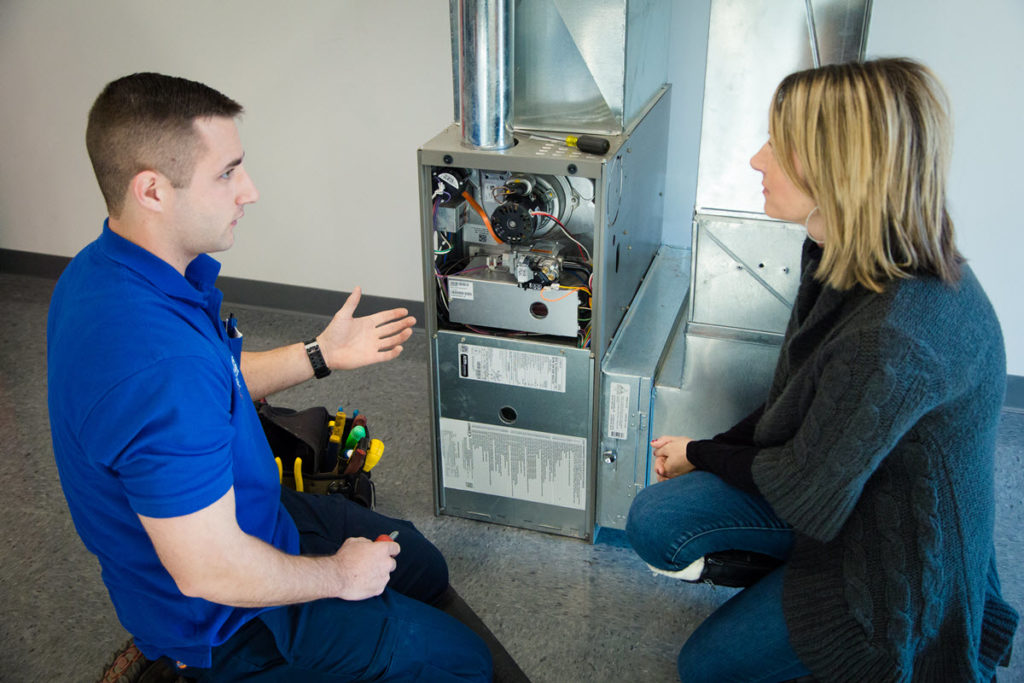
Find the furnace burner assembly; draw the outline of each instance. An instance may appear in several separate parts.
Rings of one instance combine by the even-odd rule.
[[[431,169],[433,231],[435,236],[433,268],[437,282],[437,298],[440,322],[446,329],[459,329],[497,336],[547,335],[575,339],[578,348],[586,348],[590,341],[592,282],[593,211],[594,185],[590,179],[575,179],[575,183],[566,177],[444,167]],[[569,228],[582,231],[574,235]]]

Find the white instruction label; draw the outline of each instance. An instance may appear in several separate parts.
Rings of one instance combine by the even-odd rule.
[[[454,279],[448,279],[448,291],[450,299],[474,300],[474,284],[472,280]]]
[[[485,226],[473,224],[466,224],[462,229],[463,241],[466,242],[480,244],[494,244],[494,240]]]
[[[460,368],[459,373],[461,378],[564,393],[566,389],[566,360],[563,356],[524,352],[465,344],[458,344]]]
[[[586,501],[586,462],[587,442],[585,438],[450,419],[440,418],[439,430],[444,487],[582,510]]]
[[[630,385],[623,383],[614,382],[610,384],[607,421],[607,436],[611,439],[623,439],[627,437],[630,408]]]

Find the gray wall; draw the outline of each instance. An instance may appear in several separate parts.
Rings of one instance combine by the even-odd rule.
[[[416,148],[451,122],[452,85],[447,0],[308,0],[294,3],[271,0],[179,0],[157,4],[126,1],[0,0],[0,236],[0,248],[71,256],[98,234],[105,212],[84,148],[84,124],[89,105],[107,81],[130,72],[152,70],[204,81],[242,103],[247,110],[240,127],[248,169],[262,195],[238,226],[234,249],[220,255],[224,275],[348,292],[360,283],[368,294],[421,300]]]
[[[0,0],[0,248],[70,256],[96,236],[105,213],[82,144],[85,116],[92,99],[109,79],[134,71],[155,70],[205,81],[244,103],[248,111],[241,126],[247,166],[263,195],[239,225],[233,250],[220,255],[227,276],[344,291],[361,284],[370,295],[421,300],[415,149],[452,121],[448,0],[306,0],[300,4],[263,0],[179,1],[154,5],[117,0],[87,3],[64,0]],[[1011,259],[1024,252],[1024,235],[1012,203],[1019,193],[1018,169],[1024,146],[1017,113],[1024,107],[1019,75],[1024,72],[1024,52],[1014,47],[1024,33],[1024,4],[1017,0],[876,0],[868,42],[871,54],[906,54],[924,59],[938,71],[953,97],[957,127],[951,201],[962,245],[996,305],[1006,336],[1010,373],[1024,376],[1024,307],[1014,300],[1020,279]],[[700,123],[699,81],[693,60],[704,60],[699,29],[707,26],[708,0],[675,0],[670,64],[674,130],[691,130]],[[678,244],[688,240],[695,182],[693,135],[671,134],[666,199],[666,240]]]

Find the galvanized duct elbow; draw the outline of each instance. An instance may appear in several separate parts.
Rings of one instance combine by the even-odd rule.
[[[502,150],[513,146],[512,124],[513,116],[513,13],[511,9],[512,0],[459,0],[459,89],[460,119],[463,144],[477,149]]]

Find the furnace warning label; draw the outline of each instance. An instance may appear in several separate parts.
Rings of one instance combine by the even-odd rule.
[[[610,439],[623,439],[627,437],[630,408],[630,386],[624,383],[612,382],[610,386],[608,405],[607,426],[607,434]]]
[[[470,300],[474,300],[474,284],[471,280],[453,279],[448,280],[448,292],[450,299]]]
[[[586,507],[586,439],[582,438],[451,419],[441,417],[439,424],[441,455],[444,487],[582,510]]]
[[[460,378],[483,381],[532,389],[537,389],[564,393],[566,389],[566,359],[562,356],[523,352],[465,344],[459,344]]]

